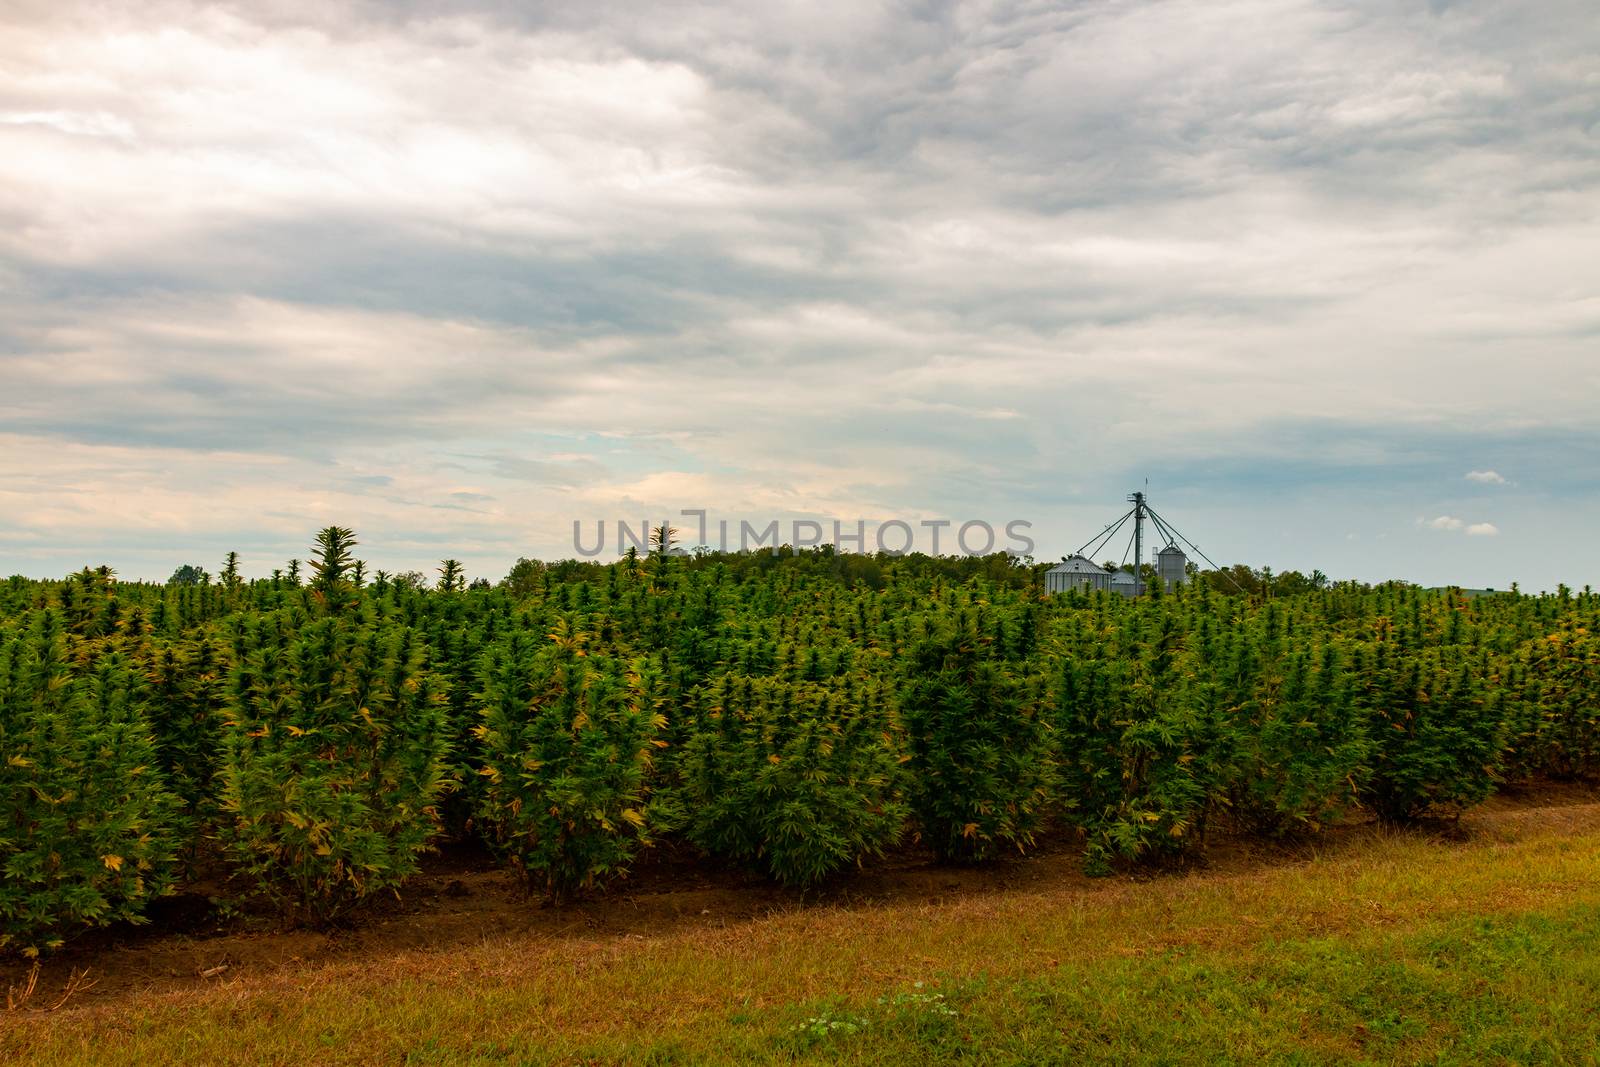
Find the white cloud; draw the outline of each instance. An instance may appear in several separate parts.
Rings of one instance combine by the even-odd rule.
[[[120,550],[123,529],[235,536],[259,503],[297,530],[327,511],[371,520],[370,537],[476,541],[493,554],[561,553],[564,522],[642,503],[874,516],[885,508],[974,509],[983,501],[1040,517],[1064,498],[1097,502],[1048,548],[1074,549],[1137,476],[1156,475],[1221,507],[1218,543],[1249,559],[1262,479],[1294,474],[1319,511],[1293,565],[1354,573],[1337,525],[1384,527],[1400,494],[1429,491],[1489,455],[1513,471],[1585,470],[1600,376],[1592,349],[1600,312],[1600,172],[1588,123],[1600,104],[1591,58],[1600,41],[1585,0],[1557,0],[1513,13],[1485,1],[1422,5],[1196,0],[1140,4],[637,4],[368,3],[29,0],[8,10],[0,40],[0,383],[0,535]],[[1418,526],[1485,536],[1493,525],[1444,514]],[[1468,547],[1429,537],[1427,564]],[[1473,485],[1512,485],[1495,470],[1470,470]],[[0,552],[0,569],[46,565]]]
[[[1451,532],[1463,532],[1469,536],[1497,536],[1500,532],[1498,526],[1488,522],[1476,522],[1470,523],[1458,517],[1450,515],[1440,515],[1431,519],[1418,519],[1418,525],[1428,529]]]

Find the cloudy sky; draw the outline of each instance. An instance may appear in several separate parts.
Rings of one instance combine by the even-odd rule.
[[[448,554],[495,578],[518,556],[572,556],[572,522],[670,517],[689,507],[734,520],[1031,520],[1040,559],[1076,550],[1140,488],[1212,558],[1356,577],[1535,588],[1600,580],[1600,24],[1590,0],[1305,3],[1289,0],[907,3],[428,3],[7,0],[0,12],[0,572],[48,576],[100,561],[142,578],[238,549],[256,575],[305,550],[317,526],[353,525],[373,566],[428,569]]]

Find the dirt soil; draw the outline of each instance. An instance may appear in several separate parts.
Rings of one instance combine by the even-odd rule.
[[[515,876],[482,849],[457,845],[430,856],[401,892],[367,904],[334,929],[287,929],[267,916],[220,913],[203,890],[157,901],[148,926],[120,926],[83,935],[49,957],[38,972],[33,1004],[108,1002],[144,990],[173,990],[306,963],[375,959],[410,950],[436,950],[528,935],[598,939],[664,935],[708,927],[724,927],[795,909],[909,903],[938,904],[955,898],[1093,881],[1081,872],[1081,842],[1066,834],[1044,838],[1031,854],[971,868],[938,864],[914,841],[807,894],[785,890],[754,874],[708,860],[682,846],[660,846],[641,856],[627,879],[588,899],[554,908],[524,893]],[[1450,841],[1516,836],[1533,827],[1592,825],[1600,809],[1600,790],[1580,784],[1544,784],[1499,795],[1455,821],[1418,829]],[[1304,863],[1314,855],[1328,856],[1386,831],[1369,821],[1333,828],[1311,839],[1287,843],[1213,832],[1203,860],[1175,869],[1132,868],[1117,877],[1140,879],[1219,876]],[[19,990],[29,981],[30,963],[12,959],[0,963],[0,986]]]

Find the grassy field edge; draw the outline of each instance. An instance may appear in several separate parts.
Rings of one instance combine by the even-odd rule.
[[[491,939],[458,948],[278,969],[194,989],[150,991],[46,1014],[23,1011],[0,1020],[0,1052],[21,1062],[394,1063],[1037,1062],[1594,1062],[1600,1018],[1600,804],[1581,804],[1480,819],[1465,843],[1406,833],[1375,833],[1326,856],[1247,872],[1206,871],[964,897],[923,905],[798,907],[726,927],[682,930],[658,937],[571,936]]]

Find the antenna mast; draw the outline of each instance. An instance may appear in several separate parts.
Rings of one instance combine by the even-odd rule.
[[[1128,498],[1133,504],[1134,532],[1134,555],[1135,559],[1134,580],[1134,596],[1139,596],[1142,591],[1142,529],[1146,512],[1145,495],[1143,491],[1137,491]]]

